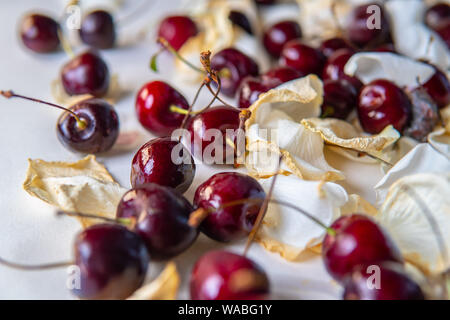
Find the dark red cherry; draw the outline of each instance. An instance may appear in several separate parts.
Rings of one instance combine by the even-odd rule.
[[[268,86],[264,84],[260,78],[250,77],[246,77],[243,81],[239,89],[238,100],[239,108],[245,109],[250,107],[258,98],[261,94],[266,92],[270,90]]]
[[[111,48],[115,45],[116,36],[114,19],[109,12],[102,10],[96,10],[86,15],[83,19],[79,30],[79,34],[82,41],[86,44],[92,47],[99,49],[106,49]]]
[[[359,119],[363,129],[368,133],[377,134],[381,132],[386,126],[391,125],[400,132],[407,126],[411,115],[411,104],[407,96],[404,91],[393,83],[387,80],[375,80],[363,87],[359,95],[358,110]]]
[[[67,94],[72,95],[76,95],[89,94],[98,97],[104,96],[108,91],[110,80],[109,70],[103,59],[95,53],[88,51],[77,56],[64,65],[61,72],[61,78],[63,86]]]
[[[69,108],[72,111],[87,125],[84,128],[80,127],[75,117],[71,114],[67,112],[63,113],[58,120],[57,127],[57,135],[62,144],[69,149],[78,152],[92,154],[105,152],[111,149],[118,137],[119,133],[119,119],[118,115],[112,106],[105,101],[100,99],[92,98],[80,102]]]
[[[170,187],[175,189],[181,194],[188,190],[194,178],[196,169],[194,161],[188,151],[180,142],[173,140],[169,137],[152,139],[141,147],[132,160],[131,177],[131,185],[134,188],[150,183],[154,183],[160,185]]]
[[[441,26],[449,23],[450,21],[450,5],[447,3],[441,2],[432,6],[426,11],[425,16],[425,22],[430,28],[434,30],[438,30]]]
[[[435,30],[446,44],[449,50],[450,50],[450,20],[448,23],[441,26],[437,29]]]
[[[338,281],[342,281],[346,276],[350,275],[354,268],[363,265],[377,264],[389,261],[403,263],[400,252],[388,235],[373,221],[369,217],[359,214],[347,215],[336,220],[330,227],[335,231],[336,235],[327,234],[322,244],[322,254],[324,263],[326,268],[332,277]]]
[[[335,37],[336,38],[331,38],[326,40],[321,43],[320,50],[324,56],[329,57],[338,50],[342,49],[346,49],[354,51],[354,49],[350,43],[344,39],[343,38]]]
[[[58,23],[53,19],[47,16],[38,14],[32,14],[24,17],[20,26],[20,34],[23,44],[29,49],[38,53],[49,53],[58,50],[60,46],[60,42],[58,34],[58,31],[60,27]]]
[[[312,74],[321,75],[325,61],[325,58],[322,53],[318,50],[302,43],[300,40],[292,40],[285,45],[282,51],[280,61],[281,65],[287,66],[293,68],[302,73],[306,75]]]
[[[239,97],[238,99],[240,108],[247,108],[251,106],[258,98],[261,94],[266,92],[284,83],[304,76],[304,74],[292,68],[288,67],[277,67],[268,71],[259,78],[249,77],[245,78],[241,85],[239,89]]]
[[[162,20],[160,24],[158,32],[158,36],[166,40],[175,50],[179,50],[187,41],[188,39],[197,35],[198,31],[196,24],[192,19],[187,16],[170,16]]]
[[[375,52],[384,52],[393,53],[397,53],[395,49],[395,46],[391,43],[386,43],[379,46],[372,50]]]
[[[343,79],[349,82],[359,91],[363,85],[361,81],[357,78],[346,75],[344,71],[345,66],[350,58],[354,55],[355,51],[350,49],[340,49],[330,56],[323,70],[322,77],[323,80],[336,80]]]
[[[192,271],[190,282],[190,294],[192,300],[259,300],[268,298],[269,292],[269,281],[267,275],[258,265],[248,258],[226,251],[211,251],[201,257],[196,263]]]
[[[322,117],[330,117],[337,118],[345,120],[349,115],[356,107],[358,102],[358,91],[348,81],[340,79],[342,80],[328,80],[324,82],[324,100],[322,106]]]
[[[176,90],[166,83],[161,81],[153,81],[145,84],[138,92],[135,106],[138,119],[142,126],[152,133],[159,136],[168,136],[176,129],[180,127],[185,116],[181,113],[170,110],[172,106],[187,110],[189,109],[189,105],[186,99]]]
[[[246,15],[241,12],[232,10],[231,12],[230,10],[229,18],[232,23],[237,26],[238,26],[250,35],[253,35],[253,32],[251,24]]]
[[[99,224],[87,228],[80,233],[76,238],[75,245],[75,263],[80,269],[80,284],[79,288],[72,289],[72,292],[81,299],[126,299],[136,290],[141,286],[144,281],[149,262],[149,257],[144,242],[139,235],[122,226],[113,224]]]
[[[117,218],[136,218],[136,223],[133,230],[142,237],[147,247],[150,256],[155,260],[164,260],[175,256],[186,250],[194,241],[198,234],[197,228],[192,227],[188,224],[189,216],[194,211],[189,202],[182,196],[172,189],[154,184],[149,184],[133,189],[124,195],[117,208]]]
[[[450,104],[450,83],[446,75],[438,68],[433,66],[435,70],[434,74],[423,86],[432,99],[435,101],[439,108],[443,108]]]
[[[420,287],[404,270],[403,266],[395,263],[383,263],[379,265],[367,265],[357,267],[344,281],[344,286],[345,290],[342,297],[346,300],[425,300],[424,293]]]
[[[276,3],[276,0],[254,0],[257,5],[272,5]]]
[[[261,199],[261,203],[246,203],[239,205],[227,207],[210,213],[200,226],[200,230],[212,239],[223,242],[228,242],[240,239],[248,235],[252,228],[263,201],[266,195],[260,184],[253,178],[247,175],[233,172],[225,172],[214,175],[197,188],[194,199],[194,205],[196,208],[211,209],[217,209],[221,206],[234,201],[251,198],[254,199]]]
[[[297,22],[293,21],[282,21],[275,24],[270,27],[264,32],[263,41],[265,47],[269,54],[273,57],[277,59],[280,57],[283,48],[285,44],[291,40],[301,38],[302,34],[300,26]]]
[[[390,36],[390,28],[389,23],[385,15],[383,7],[378,4],[373,3],[359,6],[354,9],[350,18],[349,24],[346,30],[346,36],[351,42],[360,47],[374,47],[387,41]],[[380,12],[380,16],[376,17],[376,11],[368,11],[370,6],[374,6],[378,6]],[[369,29],[369,24],[375,22],[379,18],[380,28],[370,25],[374,28]]]
[[[211,60],[211,68],[219,72],[221,81],[221,93],[230,97],[234,97],[239,86],[244,78],[248,76],[257,76],[259,73],[259,68],[254,60],[240,51],[234,48],[227,48],[216,53]]]
[[[240,121],[239,117],[240,111],[236,108],[224,106],[219,106],[210,108],[192,118],[188,126],[191,142],[191,152],[197,159],[201,159],[205,164],[222,164],[229,161],[233,163],[236,155],[235,148],[227,140],[232,141],[236,146],[237,131],[239,127]],[[223,154],[216,154],[216,150],[222,153]]]

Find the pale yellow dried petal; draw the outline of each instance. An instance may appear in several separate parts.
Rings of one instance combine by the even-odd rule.
[[[95,156],[90,155],[76,162],[71,163],[67,162],[48,162],[41,160],[29,160],[29,166],[23,187],[29,194],[42,200],[54,206],[63,211],[97,215],[109,218],[114,218],[117,206],[122,196],[127,190],[118,184],[103,165],[97,162]],[[82,218],[78,218],[84,227],[102,221]]]
[[[157,278],[151,282],[145,285],[139,289],[131,296],[126,300],[176,300],[181,280],[175,264],[174,262],[169,262],[165,268]]]
[[[349,197],[348,201],[340,208],[341,212],[341,215],[349,215],[357,213],[358,214],[364,214],[370,216],[376,216],[378,212],[378,210],[370,203],[358,194],[350,194]]]
[[[402,252],[405,259],[428,274],[435,274],[445,271],[450,267],[444,259],[444,255],[450,256],[450,171],[444,174],[418,174],[403,177],[392,185],[387,196],[376,217],[379,223],[387,230]],[[437,232],[441,234],[447,252],[443,255],[440,249]],[[432,228],[432,223],[435,223],[439,231]]]

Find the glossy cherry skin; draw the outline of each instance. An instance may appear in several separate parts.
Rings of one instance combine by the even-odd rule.
[[[330,275],[337,281],[342,281],[346,276],[350,275],[354,268],[363,265],[371,265],[389,261],[403,263],[400,252],[388,235],[376,223],[366,216],[357,214],[348,216],[344,216],[336,220],[330,227],[336,232],[336,235],[327,235],[322,244],[322,255],[325,266]]]
[[[236,155],[233,147],[226,142],[226,138],[230,139],[236,146],[236,134],[239,127],[240,121],[239,117],[240,111],[236,108],[224,106],[219,106],[210,108],[192,118],[188,126],[191,143],[191,152],[195,158],[200,159],[205,163],[210,164],[222,164],[225,162],[232,161]],[[215,133],[220,134],[221,140],[216,141]],[[222,157],[216,154],[216,148],[222,152]],[[227,129],[232,131],[227,133]],[[214,159],[207,159],[211,157]]]
[[[124,195],[117,208],[117,218],[136,218],[136,224],[133,229],[138,234],[141,236],[145,243],[150,256],[155,260],[163,260],[171,258],[186,250],[196,240],[198,233],[197,228],[191,227],[188,223],[189,215],[193,212],[193,208],[187,200],[173,189],[153,184],[149,184],[133,189]]]
[[[326,40],[321,43],[320,48],[319,48],[323,55],[327,57],[328,58],[338,50],[343,49],[353,50],[354,52],[354,49],[350,43],[344,39],[343,38],[335,37],[336,38],[331,38]]]
[[[194,199],[194,207],[206,209],[217,208],[230,202],[248,198],[257,199],[261,199],[261,203],[249,203],[223,208],[209,214],[200,226],[200,230],[212,239],[222,242],[228,242],[240,239],[248,235],[253,227],[256,218],[266,194],[260,184],[253,178],[247,175],[233,172],[225,172],[214,175],[197,188]]]
[[[96,97],[103,97],[107,92],[109,87],[110,79],[109,71],[108,67],[102,58],[93,52],[88,51],[77,56],[64,65],[61,72],[61,78],[63,86],[67,94],[72,95],[90,94]]]
[[[115,25],[114,20],[110,13],[106,11],[102,10],[96,10],[91,12],[83,18],[79,31],[80,39],[86,44],[92,47],[99,49],[106,49],[114,47],[116,36]]]
[[[345,66],[350,58],[354,55],[355,51],[350,49],[339,49],[329,57],[327,62],[323,70],[322,77],[323,80],[337,80],[342,79],[346,80],[352,84],[358,92],[363,85],[361,81],[356,77],[348,76],[344,71]]]
[[[182,94],[181,94],[167,83],[160,81],[153,81],[145,84],[138,92],[136,99],[135,107],[138,119],[142,126],[152,133],[159,136],[168,136],[176,129],[180,127],[184,119],[185,115],[170,110],[170,107],[173,106],[187,110],[189,109],[189,104]]]
[[[359,47],[373,47],[388,41],[390,34],[390,28],[389,23],[385,15],[383,8],[379,5],[380,11],[380,24],[381,28],[377,28],[369,29],[367,23],[371,21],[371,17],[375,12],[367,12],[369,6],[374,5],[373,3],[356,7],[352,13],[349,24],[346,30],[346,38]]]
[[[321,107],[322,109],[322,117],[330,117],[337,118],[345,120],[349,115],[351,111],[355,109],[358,102],[358,92],[348,81],[340,79],[342,80],[328,80],[324,82],[324,101]]]
[[[254,262],[248,258],[230,252],[217,250],[208,252],[197,261],[192,271],[190,282],[190,294],[192,300],[260,300],[268,298],[270,288],[268,278],[264,271]]]
[[[404,91],[388,80],[375,80],[363,87],[360,93],[358,103],[358,114],[361,125],[364,130],[369,133],[376,134],[380,133],[386,126],[393,125],[396,130],[402,132],[408,124],[411,116],[411,103]]]
[[[119,119],[118,115],[112,106],[105,101],[100,99],[92,98],[80,102],[69,108],[86,124],[86,128],[80,128],[74,116],[67,112],[62,114],[57,123],[57,135],[60,141],[64,146],[72,151],[89,154],[93,154],[105,152],[111,149],[118,138],[119,132]]]
[[[439,108],[443,108],[450,104],[450,84],[449,80],[445,74],[438,68],[434,67],[435,73],[423,86],[432,99],[435,101]]]
[[[280,65],[287,66],[293,68],[302,73],[306,75],[311,74],[321,75],[325,62],[325,58],[322,53],[318,50],[302,43],[300,40],[292,40],[285,45],[282,51],[280,59]]]
[[[264,33],[263,39],[263,43],[268,53],[277,60],[280,56],[284,45],[291,40],[298,39],[302,37],[302,32],[300,26],[297,22],[293,21],[282,21],[273,25],[267,29]]]
[[[47,16],[38,14],[32,14],[24,17],[20,26],[20,36],[24,45],[29,49],[37,53],[46,53],[53,52],[59,49],[60,45],[60,39],[59,41],[58,31],[60,27],[58,23],[53,19]]]
[[[196,23],[192,19],[187,16],[170,16],[162,20],[160,24],[158,32],[158,36],[168,41],[168,42],[175,50],[179,50],[187,41],[188,39],[197,35],[198,33],[198,29]]]
[[[450,22],[450,5],[446,3],[442,2],[436,4],[432,6],[426,11],[425,16],[425,22],[430,28],[434,30],[438,30],[441,26]]]
[[[238,26],[250,35],[253,35],[253,32],[251,24],[246,15],[241,12],[232,10],[229,15],[229,19],[234,25]]]
[[[188,190],[194,178],[196,169],[194,162],[188,151],[182,144],[177,141],[173,140],[169,137],[152,139],[141,147],[132,160],[131,177],[131,184],[133,188],[152,183],[173,188],[181,194]],[[174,152],[176,158],[172,159],[172,152]]]
[[[384,263],[374,266],[379,268],[379,273],[377,273],[379,280],[379,288],[373,287],[377,283],[373,280],[378,270],[368,265],[357,267],[344,281],[344,286],[345,290],[343,296],[344,300],[425,300],[424,293],[418,284],[406,274],[402,265],[391,263]],[[368,284],[374,285],[371,288]]]
[[[240,108],[247,108],[251,106],[258,98],[261,94],[266,92],[286,82],[303,77],[304,74],[292,68],[288,67],[277,67],[268,71],[259,78],[249,77],[245,78],[241,85],[239,89],[238,99]]]
[[[124,227],[120,225],[112,224],[98,224],[87,228],[80,233],[76,238],[75,243],[75,265],[80,268],[80,289],[71,289],[75,295],[82,299],[91,299],[95,300],[102,299],[126,299],[143,284],[148,267],[149,261],[149,257],[144,242],[140,236]]]
[[[227,73],[221,76],[221,93],[230,97],[234,97],[239,86],[244,78],[248,76],[257,76],[259,73],[259,68],[255,61],[251,58],[235,48],[227,48],[216,53],[211,60],[211,68],[221,73]]]

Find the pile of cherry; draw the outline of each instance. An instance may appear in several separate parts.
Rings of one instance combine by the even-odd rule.
[[[181,195],[192,185],[195,172],[195,162],[176,164],[171,160],[172,150],[180,143],[169,138],[170,134],[185,124],[192,134],[191,155],[211,144],[203,135],[207,129],[238,129],[241,123],[240,110],[228,105],[212,107],[195,114],[189,113],[191,107],[183,95],[163,81],[146,83],[137,94],[136,109],[138,119],[145,128],[159,137],[146,143],[133,158],[131,173],[132,189],[125,194],[117,207],[117,222],[94,225],[82,231],[75,240],[75,264],[81,268],[81,288],[72,291],[83,299],[125,299],[142,285],[150,261],[168,260],[187,250],[201,232],[216,241],[229,242],[245,238],[252,231],[266,195],[260,184],[249,176],[233,172],[218,173],[197,188],[193,205]],[[394,51],[387,19],[383,16],[382,29],[368,30],[366,5],[354,9],[351,22],[343,37],[325,40],[318,49],[302,43],[302,32],[298,22],[282,21],[266,29],[262,40],[267,52],[279,62],[279,66],[261,75],[257,63],[244,53],[234,48],[227,48],[213,55],[210,68],[221,75],[220,92],[229,97],[238,97],[240,109],[248,108],[263,93],[284,83],[314,73],[324,80],[324,102],[321,116],[345,119],[356,108],[362,128],[369,133],[378,133],[388,125],[393,125],[398,131],[422,140],[433,126],[428,123],[418,123],[414,117],[415,92],[407,92],[388,80],[380,79],[364,86],[359,79],[344,74],[344,66],[353,54],[363,51]],[[344,299],[425,299],[423,290],[405,271],[402,257],[392,240],[376,223],[366,216],[356,214],[340,218],[328,227],[322,250],[323,261],[330,275],[344,286]],[[111,149],[119,134],[119,117],[111,105],[102,99],[110,87],[108,66],[95,51],[87,51],[72,59],[61,70],[61,81],[67,94],[72,96],[89,94],[95,97],[82,101],[67,109],[50,103],[22,96],[10,91],[0,91],[7,98],[19,97],[40,102],[65,110],[58,121],[57,132],[60,141],[71,150],[83,153],[102,153]],[[200,258],[192,272],[190,286],[192,299],[263,299],[269,297],[269,281],[264,271],[246,256],[222,251],[212,251]],[[25,18],[21,30],[21,38],[27,48],[39,53],[52,52],[60,47],[60,26],[54,19],[33,13]],[[83,18],[80,35],[83,42],[97,49],[112,48],[115,41],[114,18],[106,11],[94,11]],[[450,103],[450,84],[444,73],[435,67],[435,75],[420,88],[421,109],[427,116],[421,122],[438,121],[438,109]],[[165,40],[166,48],[177,50],[199,31],[195,22],[188,16],[170,16],[160,23],[159,38]],[[425,22],[439,33],[449,45],[450,5],[438,4],[427,11]],[[232,11],[229,20],[249,34],[254,34],[244,13]],[[381,289],[367,287],[368,267],[374,265],[380,268]],[[260,5],[272,5],[276,1],[255,1]],[[194,141],[203,142],[198,147]]]

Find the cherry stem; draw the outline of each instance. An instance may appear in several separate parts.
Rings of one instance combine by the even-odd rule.
[[[67,56],[71,59],[75,57],[75,55],[71,46],[69,42],[65,36],[63,32],[59,27],[57,32],[59,40],[60,40],[63,51],[67,54]]]
[[[17,94],[10,90],[8,91],[4,91],[0,90],[0,95],[1,95],[8,99],[13,98],[19,98],[43,104],[69,112],[72,116],[76,119],[78,127],[82,130],[86,129],[87,125],[86,121],[83,121],[85,120],[79,118],[73,111],[69,109],[56,104],[33,98]]]
[[[135,221],[134,220],[136,219],[130,218],[117,218],[115,219],[101,216],[93,214],[79,213],[60,211],[58,211],[57,214],[59,216],[66,216],[84,218],[101,220],[105,222],[124,225],[129,226],[133,226]]]
[[[53,269],[57,268],[66,267],[70,266],[74,264],[74,262],[65,262],[53,263],[38,265],[25,265],[8,261],[2,258],[0,258],[0,264],[11,268],[16,269],[27,271],[33,271]]]
[[[364,155],[374,159],[380,161],[385,164],[391,167],[392,167],[395,165],[383,159],[376,156],[370,154],[366,152],[358,150],[353,148],[341,146],[338,146],[338,147],[345,149],[356,151]],[[326,145],[333,146],[337,146],[337,145],[332,144],[328,143],[326,143]]]
[[[236,167],[240,166],[238,165],[244,162],[245,161],[241,158],[244,154],[244,153],[240,147],[239,149],[239,143],[240,141],[244,141],[244,146],[245,144],[245,122],[249,119],[251,115],[251,111],[248,110],[248,109],[244,109],[240,112],[239,117],[239,124],[236,141],[237,140],[238,141],[238,145],[235,149],[236,153],[236,162],[235,167]]]
[[[216,208],[201,208],[196,210],[192,212],[188,223],[193,227],[198,227],[201,223],[209,214],[222,210],[226,208],[244,204],[258,204],[267,200],[270,203],[277,204],[286,207],[290,208],[302,214],[314,222],[325,230],[329,235],[334,236],[336,235],[336,231],[332,228],[327,226],[322,222],[318,219],[303,209],[292,204],[281,200],[269,199],[266,197],[265,199],[255,198],[246,198],[228,202]]]

